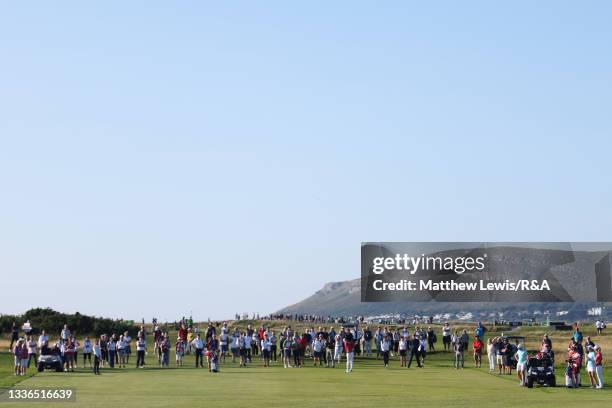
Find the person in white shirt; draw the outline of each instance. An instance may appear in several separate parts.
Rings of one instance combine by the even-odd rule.
[[[251,339],[247,336],[246,332],[242,332],[240,338],[240,349],[239,347],[240,353],[240,367],[246,367],[247,360],[248,358],[248,354],[251,347]]]
[[[144,337],[138,337],[136,343],[137,356],[136,367],[139,368],[143,368],[145,364],[145,359],[146,341]]]
[[[192,340],[191,344],[195,351],[195,364],[196,368],[201,367],[199,368],[203,368],[203,357],[204,343],[199,333],[198,333],[194,339]]]
[[[89,337],[85,337],[83,345],[83,367],[85,368],[87,360],[89,363],[90,369],[92,366],[91,356],[93,351],[93,346],[91,341]]]
[[[100,362],[102,358],[101,352],[101,348],[99,342],[100,341],[96,339],[93,347],[94,361],[93,371],[95,375],[100,375]]]
[[[419,350],[419,354],[421,363],[420,368],[424,368],[424,362],[426,355],[427,351],[427,341],[425,337],[421,337],[420,341]]]
[[[487,354],[489,362],[489,369],[491,372],[495,371],[496,367],[496,352],[494,340],[493,338],[488,338],[487,343]]]
[[[119,357],[119,368],[126,368],[126,351],[127,343],[126,343],[124,335],[120,335],[118,343],[117,341],[117,349]]]
[[[591,388],[596,388],[598,384],[597,385],[596,372],[596,357],[594,349],[592,346],[586,346],[586,365],[587,371],[591,385]]]
[[[38,339],[38,347],[40,350],[42,355],[47,353],[49,338],[46,334],[45,330],[42,330],[42,331]]]
[[[452,338],[451,337],[451,326],[450,328],[448,321],[446,324],[445,322],[442,330],[443,336],[443,342],[444,350],[446,350],[450,351],[451,349]]]
[[[281,344],[284,368],[290,368],[292,367],[290,363],[291,356],[293,347],[293,342],[291,337],[286,337],[286,339],[282,340],[281,339]]]
[[[141,325],[140,329],[137,334],[137,338],[141,338],[145,340],[146,343],[146,337],[147,333],[144,325]],[[159,328],[159,326],[155,325],[154,329],[157,331],[159,330],[161,333],[161,331]]]
[[[270,363],[271,347],[271,343],[267,335],[267,333],[264,333],[263,339],[261,341],[261,347],[263,359],[263,366],[265,367],[269,367]]]
[[[129,359],[132,352],[131,347],[131,343],[132,339],[127,330],[124,333],[124,340],[126,345],[125,349],[126,359],[126,364],[129,364]]]
[[[108,353],[108,360],[109,366],[110,368],[114,368],[116,359],[117,343],[117,342],[116,338],[114,333],[109,339],[107,343]]]
[[[390,334],[386,334],[383,338],[380,343],[382,355],[383,357],[384,367],[387,368],[389,363],[389,358],[391,343],[391,336]]]
[[[343,348],[343,340],[341,335],[337,334],[335,338],[335,340],[334,360],[336,360],[338,364],[340,364],[342,356]]]
[[[60,334],[60,338],[62,341],[66,341],[70,339],[71,335],[71,333],[69,329],[67,324],[65,324]]]
[[[32,336],[28,336],[27,344],[28,354],[27,368],[29,368],[31,360],[33,359],[35,364],[37,361],[37,342],[35,341],[34,340]]]
[[[322,333],[316,338],[315,338],[312,345],[313,349],[314,359],[314,365],[315,367],[318,363],[321,367],[322,365],[321,358],[324,351],[324,346],[325,344]]]
[[[596,328],[598,336],[603,334],[603,330],[605,325],[603,321],[598,319],[596,322]]]
[[[239,358],[240,342],[240,332],[236,329],[232,335],[230,348],[232,355],[232,363],[235,363],[237,358]]]
[[[406,367],[406,360],[407,350],[408,344],[407,337],[402,336],[399,341],[398,350],[399,350],[400,360],[400,367]]]
[[[227,353],[229,349],[228,345],[229,341],[229,336],[227,332],[227,327],[225,327],[226,330],[221,329],[221,334],[219,338],[219,343],[221,354],[221,358],[223,362],[225,362]]]
[[[277,361],[277,348],[278,338],[275,336],[274,331],[269,330],[269,337],[271,344],[271,359],[275,364]]]

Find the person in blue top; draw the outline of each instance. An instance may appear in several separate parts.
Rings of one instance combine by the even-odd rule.
[[[580,331],[578,323],[574,323],[575,329],[573,333],[573,339],[574,339],[576,343],[582,343],[583,337],[582,332]]]
[[[481,322],[478,322],[478,324],[475,330],[475,337],[476,337],[481,341],[483,340],[484,332],[485,334],[485,329]]]
[[[528,353],[525,348],[524,344],[519,344],[518,349],[514,356],[517,362],[517,373],[519,381],[519,386],[524,386],[526,382],[525,374],[527,366],[528,357]]]

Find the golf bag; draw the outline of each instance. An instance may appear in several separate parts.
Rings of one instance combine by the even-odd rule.
[[[566,387],[572,388],[579,387],[580,385],[580,375],[579,371],[575,373],[575,374],[577,381],[575,382],[574,383],[573,376],[575,369],[574,365],[572,362],[568,362],[568,365],[565,372],[565,383]]]

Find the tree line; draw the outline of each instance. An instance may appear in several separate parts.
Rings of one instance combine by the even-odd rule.
[[[60,313],[50,308],[33,308],[20,315],[0,315],[0,332],[4,333],[12,331],[13,322],[15,321],[21,333],[21,328],[25,322],[29,321],[32,328],[31,334],[38,334],[44,329],[48,334],[59,333],[66,323],[73,333],[93,335],[99,335],[105,333],[122,333],[128,331],[134,335],[136,331],[133,321],[121,320],[84,315],[78,312],[71,314]]]

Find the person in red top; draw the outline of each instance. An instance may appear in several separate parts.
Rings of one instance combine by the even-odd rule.
[[[21,370],[22,374],[20,374],[25,376],[27,371],[28,365],[29,354],[26,342],[24,340],[20,351],[21,365]]]
[[[301,360],[300,361],[301,365],[305,364],[304,363],[304,358],[306,350],[309,344],[308,338],[307,338],[306,334],[303,334],[299,341],[300,343],[300,356]]]
[[[343,341],[344,349],[347,357],[346,372],[348,373],[352,372],[354,360],[354,348],[355,344],[352,333],[350,333],[349,329],[345,327],[345,335]]]
[[[178,332],[178,337],[183,340],[184,344],[187,344],[187,339],[188,331],[183,323],[182,323]]]
[[[598,344],[595,349],[596,353],[595,354],[595,365],[596,363],[595,371],[597,376],[598,382],[597,388],[603,388],[603,357],[601,352],[601,348]]]
[[[482,356],[483,344],[480,339],[476,337],[473,343],[473,348],[475,365],[476,369],[481,367]]]

